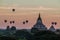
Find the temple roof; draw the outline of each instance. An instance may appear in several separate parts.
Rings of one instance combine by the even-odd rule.
[[[49,30],[54,31],[55,29],[53,25],[49,28]]]

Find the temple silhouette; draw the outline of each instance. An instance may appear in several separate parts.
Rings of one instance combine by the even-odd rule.
[[[40,12],[36,23],[33,27],[34,29],[43,30],[47,30],[47,27],[44,25],[40,16]]]

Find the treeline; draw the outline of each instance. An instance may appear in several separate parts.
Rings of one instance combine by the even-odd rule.
[[[32,33],[31,33],[26,30],[17,30],[16,33],[12,34],[14,35],[8,36],[0,36],[0,40],[60,40],[60,34],[57,34],[53,32],[46,30],[48,31],[40,31]],[[8,33],[7,32],[7,34],[8,34]]]

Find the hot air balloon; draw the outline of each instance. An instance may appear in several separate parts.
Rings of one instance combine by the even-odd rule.
[[[15,21],[12,21],[12,23],[15,23]]]
[[[26,23],[28,23],[28,20],[26,20]]]
[[[12,9],[13,12],[15,12],[15,9]]]
[[[4,20],[5,23],[7,23],[7,20]]]
[[[55,22],[55,26],[57,23],[58,22]]]
[[[52,22],[52,26],[54,23],[55,22]]]
[[[10,24],[12,24],[12,21],[10,21]]]
[[[24,20],[23,23],[24,24],[25,24]]]

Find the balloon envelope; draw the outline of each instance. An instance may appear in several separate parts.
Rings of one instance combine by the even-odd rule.
[[[13,13],[15,10],[16,9],[12,9]]]
[[[28,23],[28,20],[26,20],[26,23]]]
[[[22,23],[25,24],[25,22]]]
[[[7,21],[8,20],[4,20],[5,24]]]

